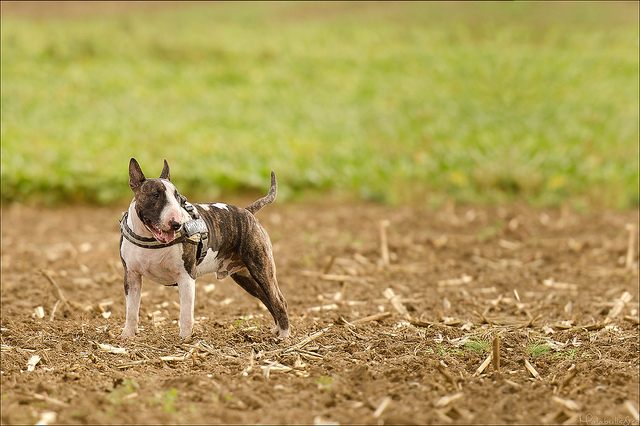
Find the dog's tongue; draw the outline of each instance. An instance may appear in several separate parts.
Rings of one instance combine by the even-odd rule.
[[[172,242],[175,238],[175,231],[173,230],[163,231],[151,221],[143,218],[143,222],[149,231],[151,231],[154,236],[156,240],[162,243],[168,243]]]
[[[157,240],[164,243],[168,243],[174,240],[175,236],[175,231],[163,231],[156,228],[156,229],[152,230],[154,231],[154,235]]]

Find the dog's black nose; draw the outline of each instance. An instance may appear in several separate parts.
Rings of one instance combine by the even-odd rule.
[[[173,229],[175,231],[179,230],[181,228],[182,224],[173,220],[170,220],[169,224],[172,230]]]

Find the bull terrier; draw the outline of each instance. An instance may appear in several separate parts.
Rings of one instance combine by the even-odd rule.
[[[120,222],[120,254],[124,269],[124,289],[126,301],[126,321],[119,339],[134,339],[138,329],[140,300],[143,276],[163,285],[177,285],[180,301],[179,336],[184,339],[191,335],[194,322],[195,281],[198,276],[214,273],[219,280],[229,276],[250,294],[259,299],[267,307],[275,322],[275,326],[271,331],[280,338],[288,337],[290,330],[286,301],[278,286],[270,238],[254,214],[262,208],[275,200],[277,193],[276,175],[271,171],[271,186],[268,195],[243,208],[222,203],[207,203],[189,204],[170,180],[169,166],[166,159],[159,179],[146,179],[137,160],[131,158],[129,165],[129,185],[134,194],[133,200]]]

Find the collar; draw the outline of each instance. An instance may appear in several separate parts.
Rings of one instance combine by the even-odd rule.
[[[186,240],[190,240],[187,234],[182,229],[176,232],[175,238],[171,242],[165,243],[160,242],[153,238],[143,237],[136,234],[134,232],[127,224],[128,212],[124,212],[120,222],[120,226],[119,226],[122,236],[135,245],[143,248],[156,249],[168,247],[185,241]],[[195,243],[198,241],[194,241],[192,241]]]
[[[200,216],[197,210],[191,203],[187,202],[185,197],[181,196],[181,206],[192,220],[185,221],[182,228],[176,232],[175,239],[168,243],[162,243],[153,238],[143,237],[134,233],[127,224],[128,211],[123,213],[119,226],[122,236],[135,245],[143,248],[154,249],[164,248],[176,244],[185,242],[197,245],[196,259],[198,266],[202,261],[207,253],[209,232],[207,224]]]

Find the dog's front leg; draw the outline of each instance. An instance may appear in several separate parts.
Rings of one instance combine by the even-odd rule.
[[[195,279],[187,275],[182,277],[178,282],[178,286],[180,301],[180,318],[179,322],[180,326],[180,331],[179,336],[183,339],[185,339],[191,335],[194,322],[195,283]]]
[[[138,273],[128,271],[125,266],[124,282],[124,286],[126,301],[126,318],[124,328],[119,338],[125,340],[130,340],[134,339],[137,332],[138,332],[139,312],[141,296],[142,280],[142,276]]]

